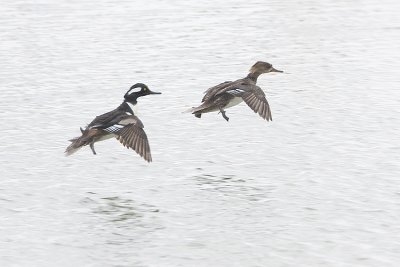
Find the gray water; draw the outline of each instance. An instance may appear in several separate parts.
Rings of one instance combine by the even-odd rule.
[[[304,1],[138,1],[38,1],[2,1],[0,9],[0,80],[1,90],[0,113],[1,130],[0,159],[0,266],[137,266],[141,267],[214,266],[240,267],[289,266],[399,266],[400,256],[400,89],[399,85],[400,57],[400,4],[397,0],[333,1],[308,0]],[[71,157],[64,157],[63,152],[70,138],[79,135],[79,127],[88,124],[95,116],[115,108],[128,88],[136,82],[144,82],[152,89],[164,94],[140,98],[137,114],[144,123],[151,147],[154,162],[148,164],[133,151],[124,149],[116,139],[98,143],[95,157],[87,147]],[[229,123],[216,113],[203,115],[202,120],[181,112],[199,103],[204,90],[220,82],[243,77],[256,60],[267,61],[290,74],[264,74],[257,83],[265,90],[272,109],[274,122],[265,122],[244,104],[228,109]]]

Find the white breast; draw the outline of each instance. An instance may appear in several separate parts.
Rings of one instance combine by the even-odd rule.
[[[126,102],[130,107],[134,113],[135,114],[137,115],[138,111],[137,105],[133,105],[132,103],[128,102]],[[130,115],[129,113],[128,115]]]
[[[243,101],[244,100],[240,97],[234,97],[227,105],[225,108],[229,108],[233,106],[237,105]]]
[[[109,135],[104,135],[94,141],[97,142],[98,142],[110,139],[111,138],[116,137],[116,135],[112,134],[107,134]]]

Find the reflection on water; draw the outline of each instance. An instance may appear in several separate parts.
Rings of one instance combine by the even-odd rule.
[[[99,220],[103,226],[108,225],[112,225],[113,228],[119,232],[112,233],[116,235],[127,236],[131,233],[124,231],[134,229],[134,231],[143,234],[146,232],[152,232],[158,229],[162,229],[162,226],[157,225],[158,217],[154,214],[159,212],[159,209],[151,205],[144,203],[138,203],[131,199],[117,196],[107,197],[96,197],[93,192],[89,194],[93,195],[85,198],[80,202],[91,210],[95,220]]]
[[[140,218],[143,217],[143,214],[149,212],[159,212],[159,210],[150,205],[145,204],[137,205],[133,200],[127,199],[123,199],[117,196],[118,197],[110,197],[100,198],[105,202],[101,204],[97,203],[100,206],[92,212],[96,213],[106,215],[105,217],[108,217],[110,221],[115,222],[119,222],[123,221],[130,220],[129,224],[130,223],[140,222]]]
[[[140,203],[127,197],[118,196],[100,197],[97,193],[90,192],[89,195],[80,201],[82,206],[88,208],[91,223],[88,225],[96,234],[95,240],[97,241],[93,246],[100,246],[97,252],[93,257],[111,266],[146,266],[140,259],[140,252],[145,244],[151,244],[152,237],[165,228],[162,223],[159,217],[160,210],[152,205],[144,203]],[[122,263],[121,258],[126,259]],[[110,253],[114,256],[109,258]]]
[[[254,185],[249,185],[249,178],[243,178],[239,178],[234,175],[227,175],[217,176],[209,174],[205,174],[203,175],[195,176],[194,179],[196,180],[200,190],[215,191],[231,197],[241,198],[245,199],[249,201],[262,201],[268,199],[267,194],[269,190],[267,187],[258,187]]]

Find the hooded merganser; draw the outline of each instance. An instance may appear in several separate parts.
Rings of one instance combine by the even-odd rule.
[[[115,137],[125,146],[132,149],[147,161],[150,162],[152,161],[150,149],[148,141],[143,124],[134,114],[130,105],[136,105],[138,97],[154,94],[162,94],[160,93],[151,91],[144,83],[136,83],[124,94],[124,100],[120,106],[111,111],[96,117],[85,129],[80,128],[82,135],[70,140],[72,142],[65,151],[66,157],[76,152],[83,146],[89,145],[93,153],[96,154],[94,147],[94,143]],[[130,93],[134,88],[140,88],[139,91]]]
[[[206,91],[202,101],[203,102],[200,106],[192,108],[187,111],[193,113],[197,118],[201,118],[202,113],[206,113],[210,112],[219,111],[225,120],[229,122],[229,118],[226,115],[225,109],[236,105],[244,101],[254,112],[259,114],[264,119],[268,121],[272,119],[271,111],[269,105],[261,88],[256,85],[257,79],[262,73],[277,72],[284,72],[274,68],[270,63],[258,61],[251,68],[247,77],[234,81],[227,81],[210,88]]]

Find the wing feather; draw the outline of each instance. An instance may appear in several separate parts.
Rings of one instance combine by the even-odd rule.
[[[225,81],[225,82],[219,84],[208,89],[204,92],[205,94],[202,100],[202,102],[204,102],[210,99],[220,92],[222,90],[229,86],[233,82],[229,81]]]
[[[265,99],[265,94],[260,87],[253,85],[251,89],[253,90],[248,90],[244,93],[242,97],[244,101],[254,112],[259,114],[262,118],[268,121],[272,120],[271,110],[270,109],[269,104],[266,98]]]
[[[133,150],[147,161],[151,163],[152,159],[150,149],[147,136],[143,128],[143,124],[135,115],[131,115],[118,123],[120,124],[124,124],[123,128],[113,133],[117,135],[117,140],[119,140],[122,145]]]
[[[125,146],[132,149],[147,161],[150,162],[152,161],[149,143],[148,142],[147,136],[143,129],[143,128],[138,127],[135,125],[131,124],[126,126],[117,133],[117,139]],[[145,149],[146,146],[149,149]]]
[[[206,102],[200,107],[203,109],[205,104],[214,105],[216,100],[220,96],[224,94],[228,94],[237,97],[241,97],[244,101],[254,112],[258,114],[264,119],[268,121],[272,120],[271,110],[269,106],[268,102],[262,89],[256,85],[250,83],[244,79],[240,79],[233,82],[226,82],[222,83],[210,88],[205,92],[205,96],[203,97],[202,102]]]

